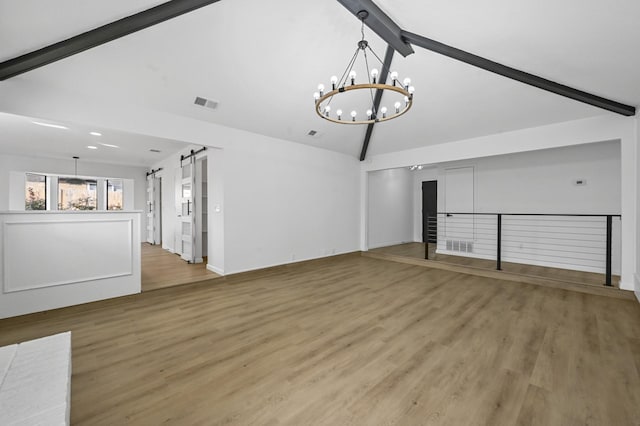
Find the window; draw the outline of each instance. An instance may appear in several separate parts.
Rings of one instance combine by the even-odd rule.
[[[97,180],[90,179],[72,178],[60,177],[58,180],[58,210],[97,210]]]
[[[26,176],[25,199],[25,210],[46,210],[46,176],[42,175],[27,173]]]
[[[25,200],[25,210],[50,210],[73,211],[121,211],[125,209],[124,187],[128,181],[123,178],[116,178],[76,176],[64,176],[42,173],[25,173],[25,190],[24,194]]]
[[[111,180],[107,180],[107,210],[123,210],[123,184],[122,179],[113,179]]]

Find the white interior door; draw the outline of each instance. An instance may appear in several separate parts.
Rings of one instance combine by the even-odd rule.
[[[196,176],[195,171],[195,156],[191,156],[188,163],[182,166],[180,172],[180,207],[178,216],[180,253],[181,258],[191,263],[195,263],[196,231],[195,220],[196,216],[195,212],[196,188],[195,180]]]
[[[153,179],[153,175],[148,175],[147,178],[146,216],[146,241],[151,244],[154,244],[154,233],[153,226],[154,228],[153,211],[154,200]]]
[[[146,241],[151,244],[161,244],[161,179],[150,174],[147,178],[147,195],[146,218]]]
[[[162,223],[161,219],[162,213],[162,181],[161,177],[154,177],[153,182],[153,199],[152,208],[153,232],[153,236],[154,244],[162,244]]]

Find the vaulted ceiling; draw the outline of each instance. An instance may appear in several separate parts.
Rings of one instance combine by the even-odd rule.
[[[305,2],[290,0],[224,0],[13,78],[39,83],[113,103],[128,103],[358,156],[366,127],[339,125],[323,121],[314,114],[312,94],[319,82],[329,85],[329,76],[342,73],[360,38],[360,22],[336,0]],[[630,105],[640,105],[640,25],[640,3],[635,0],[586,1],[582,0],[515,2],[507,0],[445,2],[429,0],[379,0],[375,3],[404,29],[536,75]],[[368,155],[385,153],[518,129],[612,113],[519,83],[417,47],[414,54],[404,58],[396,53],[391,67],[402,76],[411,76],[416,91],[413,109],[401,118],[375,126]],[[0,61],[4,61],[162,3],[150,0],[79,1],[75,0],[0,0]],[[364,31],[374,50],[382,57],[387,45],[368,29]],[[216,110],[197,107],[192,103],[197,95],[219,102]],[[309,129],[319,132],[314,138],[307,135]]]

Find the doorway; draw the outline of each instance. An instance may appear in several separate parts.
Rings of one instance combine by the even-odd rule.
[[[175,253],[180,255],[182,259],[190,263],[206,263],[207,254],[208,224],[207,209],[208,205],[207,196],[208,192],[207,181],[207,159],[205,155],[196,158],[195,153],[181,161],[182,165],[176,171],[175,185],[176,189],[176,198],[177,226],[175,236]]]
[[[146,227],[147,231],[146,236],[146,240],[149,244],[158,245],[162,243],[162,201],[161,197],[162,191],[162,184],[161,177],[154,174],[149,174],[147,177],[147,214]]]
[[[437,243],[437,180],[422,181],[422,216],[423,226],[422,241],[429,243]]]

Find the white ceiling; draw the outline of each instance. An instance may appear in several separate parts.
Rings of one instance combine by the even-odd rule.
[[[315,116],[312,95],[320,81],[328,87],[330,75],[343,73],[360,37],[360,22],[335,0],[304,2],[292,0],[222,0],[215,4],[19,76],[25,79],[103,99],[134,104],[358,156],[364,136],[365,127],[332,124]],[[442,2],[431,0],[377,0],[377,4],[395,20],[402,28],[554,81],[632,105],[640,105],[640,24],[640,3],[636,0],[578,0],[522,2],[507,0]],[[376,125],[369,150],[371,155],[611,113],[551,94],[415,47],[416,53],[405,58],[396,54],[392,67],[403,76],[410,76],[417,90],[413,109],[401,118]],[[0,61],[160,3],[149,0],[125,1],[35,0],[0,0]],[[192,105],[195,95],[219,101],[218,110],[208,110]],[[384,55],[385,45],[375,34],[365,29],[367,38],[380,57]],[[320,135],[312,138],[305,134],[313,128]]]
[[[90,162],[97,162],[144,167],[148,167],[185,147],[185,143],[143,135],[135,134],[108,129],[68,122],[56,122],[4,113],[0,113],[0,153],[7,154],[29,156],[35,155],[48,158],[72,159],[73,155]],[[33,122],[67,127],[66,129],[46,127]],[[94,136],[89,132],[97,132],[102,136]],[[88,149],[89,145],[98,149]],[[160,150],[152,153],[150,149]]]

